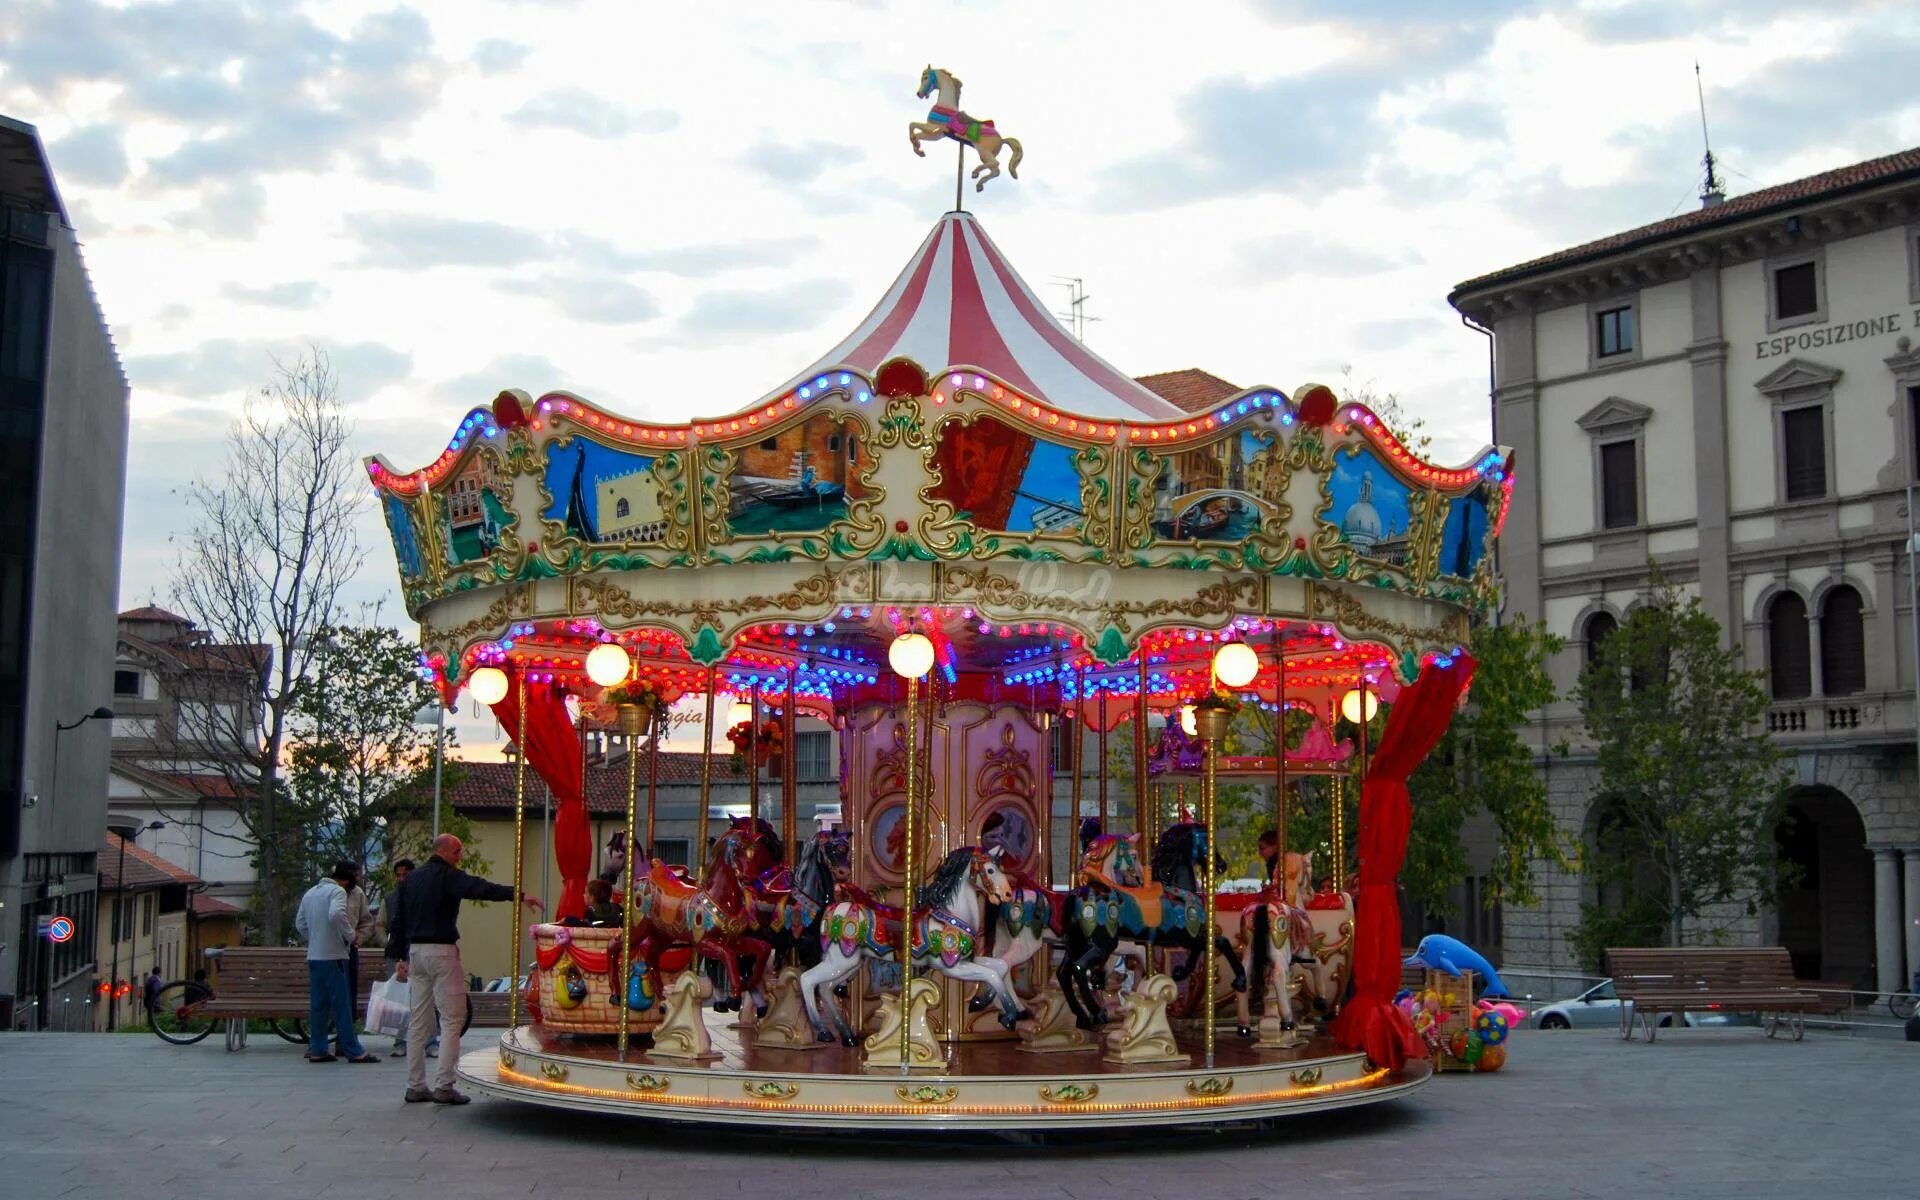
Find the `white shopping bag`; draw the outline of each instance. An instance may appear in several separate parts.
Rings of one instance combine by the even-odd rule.
[[[370,1032],[397,1037],[404,1035],[410,1012],[410,983],[389,979],[375,982],[372,986],[366,1012],[365,1027]]]

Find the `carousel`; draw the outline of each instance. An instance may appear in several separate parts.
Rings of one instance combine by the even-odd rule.
[[[513,959],[534,969],[499,1042],[463,1055],[461,1078],[498,1098],[678,1121],[871,1128],[1029,1128],[1221,1122],[1392,1100],[1429,1080],[1424,1047],[1392,1000],[1400,979],[1397,879],[1410,823],[1405,778],[1444,730],[1471,680],[1467,628],[1495,597],[1492,552],[1512,489],[1509,452],[1492,447],[1457,469],[1422,462],[1369,411],[1320,385],[1251,388],[1189,411],[1140,384],[1062,329],[970,212],[941,216],[864,322],[817,361],[763,396],[681,424],[634,419],[567,392],[507,392],[465,416],[437,460],[415,471],[369,461],[429,671],[449,704],[462,688],[492,707],[517,748],[516,888],[529,772],[552,788],[559,897],[547,922],[514,930]],[[655,756],[672,706],[702,714],[701,801],[691,869],[656,860]],[[593,856],[578,757],[582,724],[626,738],[626,856],[611,897],[588,891]],[[1260,891],[1223,894],[1214,807],[1226,781],[1257,783],[1271,811]],[[841,818],[837,829],[801,829],[790,756],[796,714],[825,718],[838,734]],[[929,68],[921,94],[942,93],[914,140],[941,135],[981,149],[984,178],[1007,138],[958,110],[958,81]],[[720,722],[749,761],[776,760],[744,817],[709,816]],[[1054,801],[1062,754],[1072,794]],[[1306,829],[1303,804],[1332,815]]]

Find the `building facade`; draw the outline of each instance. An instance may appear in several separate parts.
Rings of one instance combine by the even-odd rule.
[[[1728,200],[1710,192],[1699,210],[1474,279],[1452,292],[1452,305],[1491,336],[1495,441],[1517,447],[1522,465],[1502,547],[1506,611],[1540,621],[1568,642],[1551,671],[1567,696],[1593,651],[1646,593],[1651,565],[1703,603],[1751,668],[1765,670],[1773,701],[1766,724],[1793,768],[1787,820],[1772,835],[1800,878],[1772,910],[1735,924],[1740,937],[1789,947],[1801,975],[1874,990],[1901,987],[1920,963],[1920,811],[1915,764],[1915,605],[1908,544],[1913,486],[1920,480],[1920,150],[1912,150]],[[1581,753],[1579,716],[1569,698],[1543,714],[1534,731],[1562,830],[1592,849],[1605,816],[1594,809],[1592,756]],[[1506,955],[1528,965],[1573,966],[1566,937],[1585,902],[1608,900],[1581,877],[1549,872],[1540,908],[1506,913]],[[1574,748],[1566,760],[1544,754],[1563,739]]]
[[[95,978],[94,933],[99,847],[106,816],[107,722],[89,718],[110,703],[128,424],[128,387],[36,130],[0,116],[0,767],[0,1006],[15,1027],[47,1024],[49,1013],[85,1003]],[[42,917],[72,917],[79,935],[56,946],[39,934]]]

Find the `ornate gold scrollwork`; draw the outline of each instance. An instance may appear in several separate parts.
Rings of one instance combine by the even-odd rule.
[[[1096,1084],[1083,1084],[1069,1083],[1056,1086],[1044,1085],[1040,1087],[1039,1093],[1043,1101],[1051,1104],[1062,1105],[1085,1103],[1092,1101],[1098,1097],[1101,1088]]]
[[[630,1089],[643,1094],[654,1094],[666,1091],[671,1083],[671,1076],[647,1073],[635,1074],[630,1072],[624,1077]]]
[[[944,1105],[956,1100],[959,1090],[954,1086],[940,1087],[930,1084],[921,1084],[913,1087],[899,1086],[895,1088],[896,1095],[905,1102],[917,1105]]]
[[[789,1101],[796,1097],[800,1090],[798,1085],[770,1080],[749,1081],[742,1082],[743,1090],[747,1096],[756,1099],[770,1101]]]
[[[582,578],[571,581],[574,612],[631,621],[659,615],[691,620],[693,626],[709,625],[719,627],[724,616],[740,614],[794,613],[806,610],[822,610],[841,599],[839,584],[844,577],[866,574],[862,567],[854,566],[837,571],[823,571],[797,581],[789,591],[772,595],[752,595],[731,599],[709,599],[690,602],[676,599],[641,600],[620,584],[604,579]]]
[[[1231,1092],[1234,1086],[1234,1078],[1230,1076],[1211,1076],[1200,1080],[1187,1080],[1185,1086],[1187,1091],[1193,1096],[1207,1098],[1224,1096]]]
[[[1288,1078],[1291,1085],[1298,1087],[1307,1087],[1317,1085],[1322,1080],[1324,1073],[1324,1068],[1318,1067],[1308,1067],[1295,1070],[1290,1072]]]
[[[1423,646],[1447,646],[1465,643],[1469,632],[1466,612],[1449,613],[1443,627],[1416,627],[1374,614],[1342,588],[1307,580],[1306,585],[1306,617],[1310,620],[1330,617],[1334,624],[1350,635],[1372,640],[1387,639],[1401,655]]]
[[[541,1074],[549,1080],[558,1083],[567,1081],[569,1075],[569,1069],[565,1065],[544,1060],[540,1065]]]
[[[499,1052],[499,1060],[502,1066],[510,1070],[515,1068],[517,1064],[517,1058],[512,1052],[502,1047]]]
[[[478,636],[496,634],[504,630],[514,619],[533,615],[534,592],[532,583],[507,584],[483,614],[459,625],[444,629],[435,628],[429,621],[422,620],[422,644],[431,649],[436,649],[445,654],[450,664],[456,661],[468,644]]]
[[[1034,793],[1034,775],[1028,751],[1016,745],[1012,723],[1004,720],[1001,727],[1000,746],[986,754],[976,775],[974,790],[980,804],[1005,796],[1011,796],[1030,801]]]

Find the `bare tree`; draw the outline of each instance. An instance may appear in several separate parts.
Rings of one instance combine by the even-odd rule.
[[[356,571],[360,556],[353,524],[369,492],[349,442],[352,431],[339,399],[338,381],[324,352],[315,347],[291,365],[275,361],[276,377],[249,400],[228,435],[225,461],[218,475],[200,477],[185,493],[196,511],[194,526],[181,541],[172,594],[181,614],[197,624],[205,642],[170,682],[178,705],[173,754],[192,773],[222,779],[258,849],[263,923],[270,942],[284,935],[282,859],[301,827],[284,819],[290,797],[281,777],[289,717],[321,648],[319,634],[338,619],[341,592]]]

